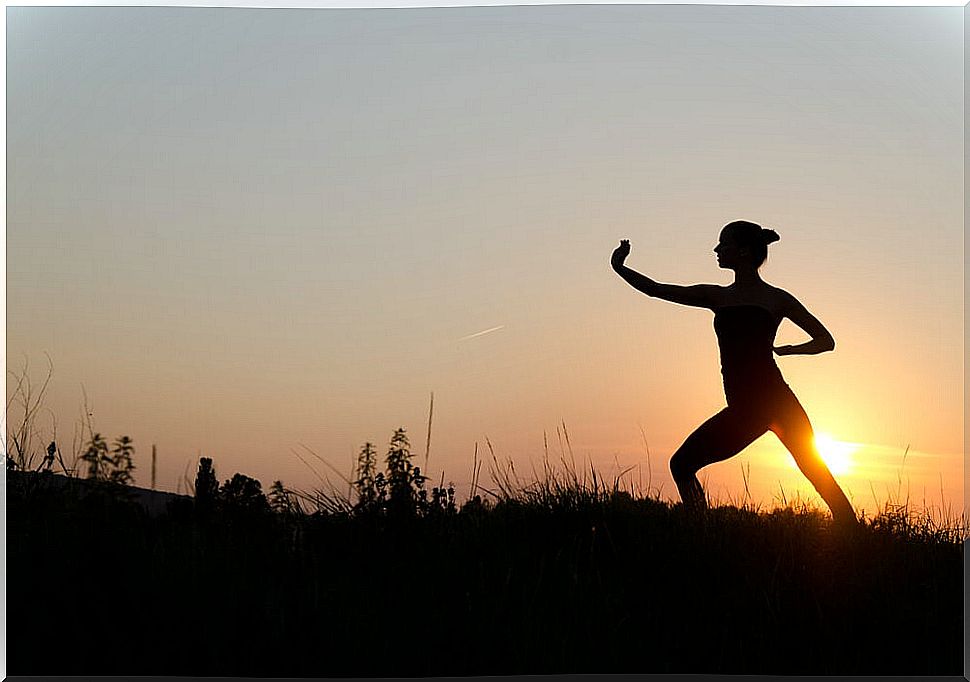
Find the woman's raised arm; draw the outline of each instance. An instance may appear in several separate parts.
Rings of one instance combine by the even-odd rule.
[[[613,253],[611,259],[611,266],[617,274],[633,287],[646,295],[679,304],[696,307],[713,308],[720,304],[723,290],[721,286],[702,284],[685,286],[660,283],[625,266],[624,262],[630,251],[630,245],[628,240],[621,240],[620,245]]]

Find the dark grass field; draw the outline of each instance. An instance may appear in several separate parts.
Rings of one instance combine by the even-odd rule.
[[[818,512],[786,510],[764,513],[722,506],[699,516],[655,499],[638,499],[625,492],[565,486],[537,495],[508,496],[496,503],[434,508],[431,513],[279,513],[224,507],[204,511],[189,499],[154,519],[112,489],[82,497],[31,486],[8,474],[7,579],[8,673],[14,675],[384,676],[388,677],[573,673],[693,673],[801,675],[961,675],[963,660],[963,531],[928,526],[891,512],[866,521],[858,533],[840,533]]]

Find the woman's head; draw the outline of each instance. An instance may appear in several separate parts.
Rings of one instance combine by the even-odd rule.
[[[747,221],[740,220],[729,223],[722,228],[718,245],[713,249],[718,255],[718,262],[721,267],[733,269],[743,264],[749,264],[757,268],[763,264],[767,257],[767,245],[780,239],[779,235],[773,230],[764,228],[757,224]]]

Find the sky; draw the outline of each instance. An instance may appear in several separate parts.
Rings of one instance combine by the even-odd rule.
[[[6,365],[8,402],[21,372],[41,385],[49,358],[54,370],[39,427],[68,448],[86,399],[94,430],[135,440],[136,484],[148,486],[152,443],[158,448],[157,488],[184,491],[201,455],[212,457],[221,480],[237,472],[305,490],[340,481],[367,440],[384,452],[395,427],[406,427],[419,465],[425,463],[430,396],[434,404],[427,472],[467,491],[475,459],[511,459],[524,480],[548,458],[568,458],[677,499],[666,461],[691,430],[724,406],[711,312],[643,297],[611,272],[608,259],[620,238],[632,241],[627,265],[662,282],[729,284],[712,253],[721,226],[735,219],[753,220],[780,233],[761,275],[796,296],[836,337],[834,353],[776,359],[818,431],[853,446],[850,468],[838,476],[856,507],[875,511],[891,494],[963,510],[963,7],[522,6],[403,9],[296,9],[7,7]],[[701,472],[713,497],[765,502],[815,495],[770,433],[735,458]],[[786,320],[776,342],[799,343],[805,335]]]

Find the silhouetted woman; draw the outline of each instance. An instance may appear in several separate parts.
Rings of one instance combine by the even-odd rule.
[[[767,245],[779,239],[778,233],[747,221],[735,221],[724,226],[715,250],[719,267],[734,271],[734,283],[729,286],[704,284],[681,286],[657,282],[623,265],[630,251],[629,240],[622,240],[611,256],[612,268],[631,286],[649,296],[684,305],[707,308],[714,312],[714,326],[719,346],[723,383],[727,406],[696,429],[673,455],[669,465],[685,507],[706,508],[705,494],[696,475],[701,467],[733,457],[768,430],[773,431],[793,456],[797,465],[828,505],[836,521],[853,523],[857,520],[850,503],[816,450],[811,423],[798,400],[784,380],[772,355],[817,354],[835,349],[834,337],[794,296],[765,282],[757,271],[767,258]],[[810,341],[797,345],[773,347],[776,331],[783,318],[788,318],[812,337]]]

